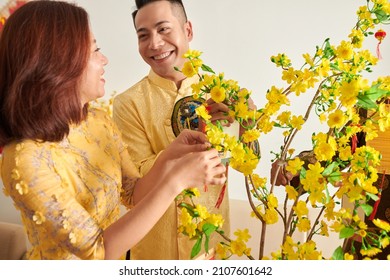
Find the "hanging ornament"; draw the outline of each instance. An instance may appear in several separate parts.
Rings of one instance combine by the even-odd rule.
[[[386,36],[386,32],[384,30],[380,29],[375,33],[374,37],[375,35],[375,37],[379,42],[378,41],[376,52],[377,50],[377,55],[378,59],[382,59],[380,52],[380,45],[382,41]]]

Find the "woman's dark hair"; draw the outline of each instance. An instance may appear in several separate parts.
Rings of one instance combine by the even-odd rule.
[[[0,35],[0,147],[14,140],[27,139],[46,141],[61,141],[69,132],[69,125],[80,123],[86,116],[88,110],[87,105],[82,107],[79,91],[80,81],[88,60],[90,51],[90,33],[88,13],[83,9],[67,2],[42,0],[29,2],[18,9],[8,18]]]
[[[133,21],[134,23],[136,15],[138,11],[139,10],[146,5],[157,1],[165,1],[170,2],[170,3],[173,7],[177,7],[180,8],[179,10],[186,23],[187,21],[187,15],[182,0],[135,0],[136,8],[136,10],[132,13]]]

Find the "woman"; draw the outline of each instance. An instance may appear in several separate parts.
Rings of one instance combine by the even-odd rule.
[[[140,180],[138,172],[131,161],[117,129],[105,112],[87,107],[89,102],[104,95],[104,67],[108,62],[107,58],[100,52],[89,26],[88,16],[85,10],[72,4],[56,1],[32,1],[19,8],[6,22],[0,40],[0,146],[4,146],[1,175],[6,193],[10,195],[21,214],[32,248],[26,257],[30,259],[118,259],[144,236],[158,220],[178,193],[186,187],[208,184],[221,184],[225,182],[224,169],[214,149],[208,151],[205,136],[195,132],[185,131],[161,154],[152,170]],[[150,184],[156,186],[132,210],[120,217],[119,208],[120,198],[130,208],[133,191]]]

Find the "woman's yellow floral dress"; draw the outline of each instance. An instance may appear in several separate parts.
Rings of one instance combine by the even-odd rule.
[[[136,180],[140,175],[128,155],[126,147],[122,142],[120,134],[108,115],[103,111],[90,108],[87,120],[80,125],[71,127],[69,135],[62,142],[40,142],[28,140],[10,144],[4,148],[1,175],[4,185],[4,192],[12,198],[16,207],[20,212],[30,242],[32,246],[26,257],[30,259],[104,259],[103,230],[119,218],[121,198],[123,203],[127,206],[131,206],[131,198]]]

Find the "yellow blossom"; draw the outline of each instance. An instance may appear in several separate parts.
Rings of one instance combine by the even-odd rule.
[[[253,142],[259,138],[260,136],[260,131],[256,129],[249,129],[251,130],[246,130],[242,136],[244,142],[248,143]]]
[[[198,204],[197,204],[195,208],[195,211],[198,212],[199,217],[202,219],[207,219],[210,215],[206,207],[202,205]]]
[[[197,69],[195,69],[191,61],[186,61],[184,64],[183,68],[182,69],[182,73],[187,77],[191,77],[197,74]]]
[[[293,159],[288,161],[288,166],[287,164],[286,170],[289,171],[292,175],[296,175],[298,172],[302,167],[304,163],[301,159],[297,157]]]
[[[224,220],[222,215],[220,214],[210,214],[210,215],[206,220],[206,222],[211,224],[217,227],[222,227],[224,223]]]
[[[268,203],[267,201],[267,206],[270,208],[277,208],[278,204],[278,200],[276,196],[275,195],[271,193],[272,194],[268,195],[267,199]]]
[[[294,128],[298,130],[301,130],[302,126],[303,123],[305,122],[302,116],[301,115],[299,116],[292,116],[291,120],[291,124],[292,128]]]
[[[335,52],[337,56],[338,57],[343,59],[348,60],[352,59],[354,52],[353,53],[353,48],[351,43],[343,40],[340,45],[336,48]]]
[[[227,254],[229,250],[228,251],[228,247],[220,243],[218,243],[216,247],[216,253],[221,259],[225,259],[227,258]]]
[[[386,232],[390,232],[390,224],[388,222],[381,220],[377,218],[373,220],[373,222],[377,227],[382,229],[386,231]]]
[[[289,185],[288,184],[285,188],[285,190],[288,196],[288,199],[293,200],[297,199],[298,193],[295,189],[295,188]]]
[[[308,215],[308,209],[306,203],[303,201],[298,201],[297,205],[293,207],[294,210],[298,217],[298,218],[302,218],[300,217],[304,216]]]
[[[203,105],[202,105],[198,107],[197,106],[196,111],[197,115],[201,117],[203,119],[207,121],[211,119],[211,115],[209,115],[208,111],[207,111],[205,106]]]
[[[264,213],[263,218],[267,224],[274,224],[278,222],[278,215],[277,211],[273,208],[270,208],[265,210],[265,215]]]
[[[346,118],[343,111],[340,110],[336,110],[336,111],[330,114],[327,122],[329,127],[332,128],[340,128],[345,124]]]
[[[217,103],[221,103],[225,100],[226,96],[225,92],[226,92],[225,88],[218,86],[216,86],[212,88],[210,92],[211,96],[212,99]]]
[[[248,241],[251,237],[250,233],[249,235],[249,230],[247,229],[241,230],[239,229],[235,231],[234,234],[235,235],[237,236],[237,240],[242,240],[240,241],[248,242]]]

